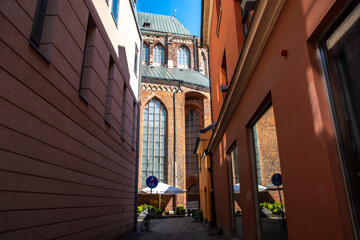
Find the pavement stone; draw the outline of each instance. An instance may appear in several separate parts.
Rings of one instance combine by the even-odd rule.
[[[142,219],[138,219],[137,231],[127,235],[121,239],[125,240],[134,240],[132,239],[141,240],[184,240],[182,239],[189,240],[208,240],[223,239],[223,235],[209,235],[204,227],[202,223],[194,221],[193,217],[180,217],[178,218],[159,218],[151,219],[150,227],[152,231],[148,232],[141,232],[140,227],[141,227]]]

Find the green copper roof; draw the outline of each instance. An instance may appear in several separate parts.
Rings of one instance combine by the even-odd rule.
[[[173,81],[181,81],[186,83],[203,87],[208,88],[209,88],[209,78],[204,75],[203,75],[196,71],[190,69],[172,68],[167,68],[160,66],[152,66],[142,65],[142,77],[144,78],[157,79],[163,79]]]
[[[160,32],[187,35],[191,35],[191,34],[178,20],[178,19],[172,16],[168,16],[155,14],[148,13],[138,12],[138,22],[141,30]]]

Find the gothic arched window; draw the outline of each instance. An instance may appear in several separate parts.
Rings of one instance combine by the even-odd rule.
[[[179,48],[177,54],[177,60],[178,68],[190,68],[190,64],[189,57],[190,57],[189,50],[185,47],[183,46]]]
[[[159,44],[155,46],[153,52],[153,65],[158,66],[164,66],[164,48]]]
[[[146,178],[150,176],[154,176],[158,178],[160,182],[165,182],[165,170],[166,148],[166,112],[162,104],[158,100],[154,99],[146,105],[143,114],[143,118],[142,149],[142,186],[146,186]]]
[[[143,55],[142,64],[147,65],[149,65],[149,46],[146,44],[144,44],[143,47]]]
[[[194,150],[197,138],[200,136],[199,121],[199,114],[195,111],[191,109],[186,115],[185,118],[185,129],[186,157],[186,174],[193,174],[197,173],[197,156],[198,155],[194,154]]]
[[[204,54],[204,53],[201,54],[201,58],[200,62],[201,60],[200,66],[201,64],[200,69],[200,73],[204,74],[205,76],[206,74],[206,66],[207,68],[206,63],[206,58]]]

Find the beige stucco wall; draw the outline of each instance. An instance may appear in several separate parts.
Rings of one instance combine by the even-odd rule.
[[[111,12],[112,2],[114,0],[109,0],[109,6],[105,0],[92,0],[93,3],[101,19],[107,33],[110,39],[117,54],[119,54],[118,49],[118,45],[126,48],[127,61],[130,75],[130,83],[132,90],[139,101],[139,84],[140,74],[139,70],[141,65],[140,64],[140,54],[142,38],[140,34],[136,20],[136,11],[132,9],[131,0],[119,1],[119,5],[118,22],[117,27],[112,16]],[[137,45],[138,51],[138,61],[137,72],[136,75],[134,71],[135,51],[135,44]]]

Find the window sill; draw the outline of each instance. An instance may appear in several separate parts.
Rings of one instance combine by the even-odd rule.
[[[42,52],[30,39],[29,41],[30,45],[40,54],[45,61],[49,64],[51,63],[50,61]]]
[[[107,127],[111,128],[111,126],[110,122],[106,119],[104,119],[104,121],[107,126]]]
[[[116,19],[115,18],[113,13],[111,13],[113,19],[116,26],[116,28],[118,28],[118,24]]]
[[[89,104],[89,103],[87,99],[79,92],[79,96],[88,106]]]

